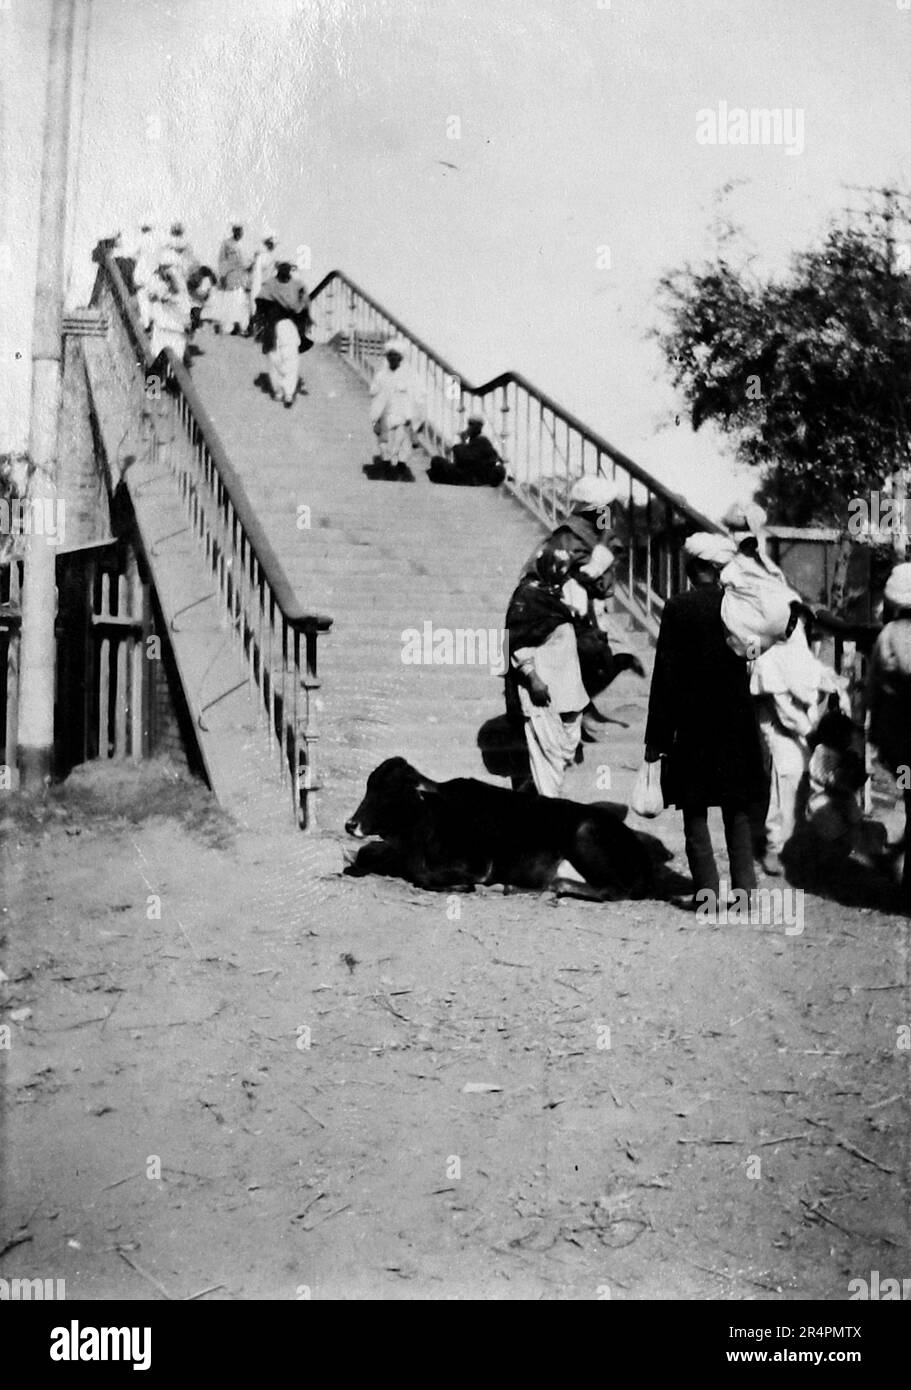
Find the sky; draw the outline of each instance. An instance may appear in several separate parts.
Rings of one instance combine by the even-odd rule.
[[[517,369],[696,506],[715,516],[755,486],[755,475],[733,467],[729,443],[688,427],[652,334],[664,321],[657,287],[663,273],[712,255],[722,186],[733,185],[723,204],[759,274],[781,272],[793,252],[819,239],[839,209],[867,204],[851,185],[911,184],[911,6],[907,0],[496,0],[78,0],[66,294],[70,305],[87,302],[92,280],[91,249],[99,236],[133,228],[141,216],[185,219],[197,254],[211,261],[229,217],[239,212],[254,237],[270,221],[287,249],[311,248],[310,284],[340,267],[475,383]],[[0,347],[3,357],[0,448],[22,448],[27,440],[30,314],[33,297],[43,100],[50,0],[11,0],[0,11],[3,80]],[[699,143],[700,113],[722,104],[802,113],[802,147]]]

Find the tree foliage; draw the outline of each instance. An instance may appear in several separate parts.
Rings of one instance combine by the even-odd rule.
[[[835,225],[821,245],[794,256],[786,276],[761,282],[728,261],[726,251],[699,270],[688,267],[665,277],[660,284],[670,326],[656,335],[696,430],[709,420],[734,440],[738,457],[762,471],[761,497],[773,522],[796,525],[821,524],[845,526],[849,498],[882,488],[896,471],[909,465],[907,417],[911,392],[911,281],[893,247],[893,219],[870,218],[865,226]]]

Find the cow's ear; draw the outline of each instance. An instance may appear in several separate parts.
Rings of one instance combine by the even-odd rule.
[[[415,790],[419,797],[423,799],[434,794],[438,791],[438,785],[425,779],[421,779],[415,786]]]

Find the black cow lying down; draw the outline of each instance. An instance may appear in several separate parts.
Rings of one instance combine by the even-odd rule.
[[[478,884],[502,884],[522,889],[551,889],[604,900],[643,895],[652,884],[652,860],[634,833],[606,807],[520,794],[469,778],[437,783],[423,776],[401,756],[385,760],[368,778],[366,795],[345,828],[350,835],[380,839],[362,848],[346,872],[358,876],[375,873],[399,876],[426,890],[472,890]]]

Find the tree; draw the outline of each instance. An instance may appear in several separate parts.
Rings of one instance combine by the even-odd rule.
[[[762,281],[730,261],[730,240],[719,246],[714,260],[700,269],[688,267],[665,276],[660,285],[670,326],[656,335],[696,430],[709,420],[735,441],[737,457],[761,471],[760,497],[774,524],[847,526],[850,499],[884,489],[904,498],[904,482],[909,463],[908,407],[911,394],[911,283],[904,244],[896,233],[909,227],[894,190],[882,190],[883,209],[869,212],[860,226],[847,216],[830,228],[821,245],[795,255],[787,275]]]

